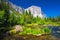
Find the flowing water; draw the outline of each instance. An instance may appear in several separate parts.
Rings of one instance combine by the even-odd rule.
[[[49,26],[47,27],[51,29],[51,35],[59,38],[60,36],[60,27],[58,26],[54,27],[56,26],[51,27],[53,26]]]

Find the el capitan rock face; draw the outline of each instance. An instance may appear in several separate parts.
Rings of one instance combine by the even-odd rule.
[[[38,17],[37,16],[42,18],[46,16],[43,14],[42,13],[41,8],[37,6],[35,6],[34,5],[24,10],[27,10],[28,12],[31,11],[31,13],[34,17]]]
[[[10,2],[11,7],[16,11],[20,13],[23,13],[25,11],[29,12],[30,11],[33,16],[34,17],[38,17],[36,16],[43,18],[47,17],[45,16],[47,15],[43,14],[41,8],[37,6],[33,5],[25,9],[12,3]]]

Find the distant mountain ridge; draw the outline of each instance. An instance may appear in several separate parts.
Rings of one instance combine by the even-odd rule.
[[[19,6],[16,6],[16,5],[10,2],[9,3],[10,7],[14,9],[16,11],[20,13],[23,13],[24,10],[25,9]]]
[[[32,13],[33,17],[37,17],[38,16],[42,18],[45,18],[46,16],[47,15],[43,14],[41,8],[37,6],[33,5],[25,9],[12,3],[10,2],[9,1],[10,7],[11,7],[16,11],[20,13],[24,13],[22,12],[27,11],[27,12],[31,11],[31,15]]]

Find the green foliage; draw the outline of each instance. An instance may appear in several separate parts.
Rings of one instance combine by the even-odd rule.
[[[51,30],[49,28],[45,28],[43,29],[45,33],[50,33]]]
[[[18,33],[21,35],[31,34],[35,35],[34,34],[38,35],[39,34],[43,34],[45,29],[44,30],[42,29],[37,28],[37,29],[26,28],[22,29],[25,31]]]
[[[12,35],[16,34],[16,31],[15,30],[11,30],[9,31],[10,35]]]
[[[0,19],[3,19],[4,15],[4,11],[0,11]]]
[[[21,35],[31,34],[35,35],[42,34],[50,33],[51,30],[48,28],[44,27],[43,29],[39,28],[34,29],[30,28],[25,28],[27,27],[23,28],[23,32],[18,33]]]
[[[2,10],[0,11],[4,10],[4,13],[0,12],[1,16],[0,15],[1,19],[0,20],[1,20],[3,24],[0,24],[0,26],[8,26],[9,24],[8,20],[9,18],[9,5],[4,2],[2,1],[4,0],[0,0],[1,1],[0,5]]]
[[[3,9],[2,2],[1,0],[0,1],[0,10],[2,10]]]
[[[4,17],[4,11],[0,11],[0,26],[2,26],[3,25],[5,20]]]
[[[6,23],[10,25],[8,26],[18,25],[16,24],[21,25],[25,25],[35,23],[33,24],[43,25],[54,24],[54,26],[56,21],[57,22],[59,22],[59,16],[58,18],[54,18],[50,17],[52,18],[47,18],[43,19],[39,17],[33,17],[31,14],[31,12],[27,12],[27,11],[21,14],[20,14],[17,12],[13,10],[12,9],[13,13],[9,14],[9,12],[5,11],[4,13],[0,12],[1,14],[1,16],[0,16],[2,19],[0,20],[5,19],[5,23],[4,24]],[[54,22],[54,20],[55,20],[55,21]],[[59,23],[56,23],[57,24]],[[57,21],[57,20],[58,20],[58,21]]]
[[[40,29],[37,29],[33,30],[32,34],[34,35],[35,34],[42,34],[44,32]]]

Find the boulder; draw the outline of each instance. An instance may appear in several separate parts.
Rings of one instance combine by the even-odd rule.
[[[14,28],[15,31],[18,32],[22,32],[23,30],[22,26],[19,25],[15,25]]]

